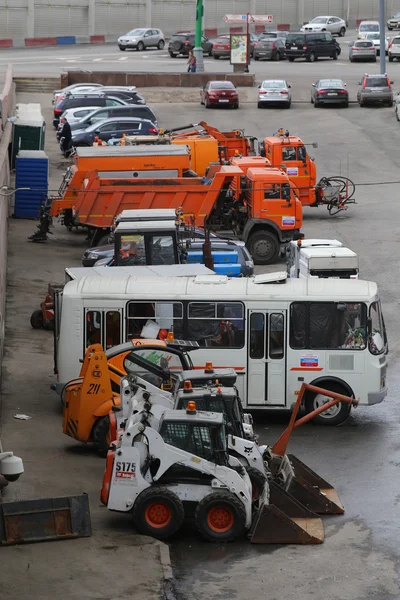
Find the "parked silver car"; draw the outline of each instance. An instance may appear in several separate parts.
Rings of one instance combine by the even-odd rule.
[[[387,24],[388,30],[391,30],[400,28],[400,12],[399,12],[395,14],[389,20],[388,18]]]
[[[283,106],[286,108],[290,108],[291,104],[291,86],[284,80],[264,80],[258,90],[258,108],[261,108],[269,104],[275,103]]]
[[[389,44],[388,49],[388,56],[389,62],[393,62],[395,58],[400,61],[400,36],[395,36]]]
[[[360,106],[372,103],[386,103],[389,107],[393,106],[393,89],[392,87],[393,83],[386,74],[373,74],[375,75],[365,74],[359,84],[360,87],[357,94],[357,99]]]
[[[350,62],[361,61],[367,61],[376,62],[376,58],[377,52],[375,46],[371,40],[357,40],[354,42],[349,44],[349,58]]]
[[[98,110],[98,106],[87,106],[83,107],[78,107],[65,110],[60,117],[66,119],[70,125],[75,124],[82,120],[82,119]],[[62,127],[61,123],[58,127]]]
[[[313,19],[308,23],[302,26],[300,30],[302,32],[313,32],[328,31],[332,34],[336,34],[340,36],[344,36],[346,32],[346,22],[342,19],[338,17],[332,16],[318,16]]]
[[[159,49],[163,49],[165,45],[165,37],[162,31],[158,29],[142,28],[137,28],[118,38],[118,45],[120,50],[124,51],[128,48],[133,48],[139,51],[143,51],[145,48],[156,47]]]

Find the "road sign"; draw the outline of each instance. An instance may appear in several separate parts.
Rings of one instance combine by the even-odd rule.
[[[227,23],[246,23],[248,17],[249,23],[273,23],[273,15],[257,15],[245,14],[239,15],[233,14],[229,14],[224,16],[224,21]]]

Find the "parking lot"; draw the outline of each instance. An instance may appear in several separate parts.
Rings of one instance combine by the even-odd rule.
[[[246,133],[260,139],[281,127],[301,137],[306,144],[318,143],[318,148],[307,147],[316,160],[318,177],[344,175],[356,182],[356,204],[332,218],[323,207],[305,209],[303,230],[306,237],[337,238],[360,256],[360,277],[378,282],[390,344],[389,395],[382,405],[357,409],[343,426],[333,429],[307,425],[295,433],[289,449],[336,486],[346,510],[345,516],[325,518],[326,541],[321,547],[251,546],[244,541],[227,546],[210,546],[188,531],[170,544],[178,599],[239,598],[260,594],[271,600],[285,597],[298,600],[329,598],[333,600],[391,600],[400,599],[397,518],[399,496],[398,467],[400,463],[399,420],[397,408],[400,325],[398,319],[398,248],[400,229],[398,197],[400,156],[397,150],[399,127],[393,109],[376,107],[323,108],[315,111],[309,100],[311,83],[322,76],[343,77],[354,101],[359,77],[367,70],[378,72],[378,67],[347,63],[347,45],[338,61],[322,60],[315,63],[251,63],[258,79],[273,77],[287,78],[293,86],[294,102],[290,110],[273,109],[257,110],[255,90],[248,91],[239,111],[207,110],[198,103],[160,102],[167,90],[151,90],[152,106],[162,127],[172,127],[204,120],[220,129],[244,128]],[[25,477],[7,494],[28,497],[89,492],[95,533],[90,544],[78,541],[46,546],[41,559],[56,569],[68,551],[67,567],[61,572],[61,588],[72,598],[94,598],[127,597],[130,564],[108,548],[130,543],[131,520],[106,513],[97,500],[104,464],[90,451],[62,435],[59,400],[49,388],[52,378],[52,338],[49,332],[30,329],[29,314],[44,298],[48,281],[62,281],[64,266],[78,266],[85,246],[85,233],[68,232],[57,223],[48,243],[34,246],[25,240],[35,227],[33,222],[12,220],[10,225],[7,335],[2,406],[3,442],[27,459]],[[19,102],[41,102],[48,125],[46,148],[51,164],[51,188],[56,191],[68,162],[60,155],[50,123],[50,95],[19,95]],[[32,546],[7,552],[5,563],[12,577],[18,577],[30,562],[35,565],[33,580],[39,591],[41,568]],[[261,443],[273,442],[284,428],[288,414],[257,415],[256,427]],[[167,70],[185,69],[185,61],[151,53],[151,59],[128,52],[128,60],[149,64],[154,71],[159,63]],[[109,564],[119,564],[120,589],[104,592],[104,574]],[[75,555],[74,546],[93,557],[87,573]],[[85,582],[85,593],[80,592],[67,580],[71,571]],[[400,90],[400,64],[392,63],[388,71]],[[207,68],[226,70],[225,62],[206,59]],[[16,411],[33,416],[30,421],[13,420]],[[101,68],[119,57],[118,50],[110,52]],[[58,598],[56,576],[53,589],[41,598]],[[28,593],[30,579],[23,579],[24,597]],[[285,270],[283,261],[266,270]],[[16,69],[27,69],[25,55]],[[55,65],[56,56],[52,61],[34,68],[47,70],[46,64]],[[26,561],[19,564],[21,552]],[[90,577],[97,578],[95,588]]]

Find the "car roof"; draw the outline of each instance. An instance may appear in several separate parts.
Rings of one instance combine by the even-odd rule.
[[[140,118],[132,116],[128,116],[124,117],[114,117],[105,119],[102,121],[96,123],[97,127],[104,123],[123,122],[127,122],[138,121],[146,123],[151,123],[153,122],[148,119]]]
[[[379,21],[373,20],[364,20],[360,22],[360,26],[364,24],[378,24],[379,26]]]

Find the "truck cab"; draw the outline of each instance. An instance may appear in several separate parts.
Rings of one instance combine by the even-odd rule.
[[[260,154],[271,162],[271,166],[285,169],[288,176],[298,189],[300,199],[303,205],[308,206],[314,205],[317,201],[315,187],[317,178],[315,161],[308,154],[305,146],[302,140],[296,136],[291,136],[287,131],[285,135],[281,129],[278,133],[270,137],[266,137],[260,145]]]
[[[292,241],[288,246],[287,257],[287,269],[288,275],[292,278],[324,278],[357,279],[359,275],[359,263],[357,254],[345,247],[337,240],[327,240],[311,239],[309,240],[299,240],[296,242]]]
[[[121,221],[117,226],[114,232],[115,253],[114,254],[114,266],[153,265],[167,265],[178,264],[182,262],[183,254],[182,249],[178,241],[178,233],[175,221],[137,221],[133,222],[125,221]]]

